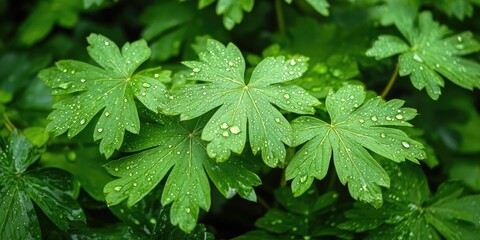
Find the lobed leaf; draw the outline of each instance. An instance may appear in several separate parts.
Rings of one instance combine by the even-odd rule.
[[[331,123],[312,117],[300,117],[292,121],[292,126],[295,134],[294,145],[306,144],[296,153],[286,169],[286,176],[287,180],[293,179],[292,190],[296,196],[301,195],[312,183],[314,178],[321,179],[325,177],[333,153],[333,160],[337,174],[342,184],[348,184],[349,191],[353,198],[370,203],[376,207],[381,207],[382,199],[380,186],[390,187],[389,176],[366,149],[370,150],[396,162],[401,162],[407,159],[413,162],[425,158],[425,153],[421,150],[423,146],[418,142],[411,139],[402,131],[388,126],[410,126],[409,121],[415,117],[416,111],[410,108],[402,108],[403,100],[393,100],[385,102],[379,98],[365,100],[366,96],[365,90],[360,86],[348,85],[341,88],[335,93],[331,92],[326,101],[326,106],[330,117]]]
[[[282,56],[265,58],[254,70],[249,82],[244,79],[245,69],[245,62],[238,48],[232,44],[225,46],[214,40],[207,40],[207,51],[200,53],[200,61],[185,62],[184,64],[191,68],[191,80],[199,80],[205,83],[187,85],[175,92],[169,110],[169,114],[180,114],[182,120],[191,119],[202,115],[213,109],[218,108],[207,124],[202,134],[202,139],[210,142],[207,146],[208,155],[218,161],[225,161],[229,157],[231,152],[241,153],[245,146],[247,135],[247,121],[250,145],[254,153],[262,152],[262,157],[266,164],[272,167],[282,164],[285,158],[285,148],[283,144],[292,145],[292,131],[288,122],[283,116],[272,104],[284,110],[301,114],[310,114],[314,112],[313,106],[319,104],[318,100],[311,96],[304,90],[297,86],[284,86],[279,84],[300,77],[307,68],[307,58],[303,57],[288,59]]]
[[[145,150],[112,162],[106,165],[107,170],[113,175],[121,178],[108,183],[104,188],[108,205],[115,205],[128,198],[127,203],[129,207],[140,200],[157,185],[169,172],[163,192],[161,201],[164,206],[171,203],[170,217],[172,224],[177,225],[183,230],[189,232],[193,230],[197,221],[200,207],[207,212],[210,207],[210,188],[208,178],[209,177],[221,193],[228,198],[232,197],[237,191],[241,197],[255,202],[256,197],[253,187],[261,184],[258,176],[248,170],[241,160],[235,158],[223,163],[216,163],[207,156],[205,142],[199,138],[205,122],[201,120],[182,122],[166,118],[164,121],[165,125],[151,124],[145,126],[139,136],[128,140],[125,150],[132,151]]]
[[[62,97],[53,104],[54,111],[47,118],[51,120],[46,129],[58,135],[68,131],[68,137],[73,137],[83,130],[93,117],[102,112],[95,127],[94,140],[100,140],[100,152],[107,157],[111,156],[115,150],[119,149],[123,141],[125,130],[136,134],[141,129],[135,101],[136,99],[153,112],[157,112],[163,109],[168,98],[168,95],[164,86],[161,82],[163,78],[168,78],[169,74],[159,68],[135,73],[136,69],[150,57],[150,51],[144,39],[131,43],[126,43],[120,50],[114,42],[103,36],[92,33],[87,39],[90,44],[88,51],[90,57],[98,63],[102,68],[74,60],[64,60],[57,62],[56,67],[46,69],[40,72],[39,77],[49,86],[53,89],[52,94]]]
[[[464,32],[459,34],[451,35],[447,27],[441,25],[433,20],[430,12],[423,12],[418,17],[418,23],[415,27],[413,21],[401,24],[397,24],[397,26],[407,40],[408,44],[402,40],[394,36],[380,36],[371,49],[366,52],[367,56],[371,56],[380,59],[399,54],[399,72],[400,76],[405,76],[409,75],[413,85],[420,90],[425,88],[429,96],[436,101],[441,93],[441,89],[444,85],[443,77],[462,87],[469,89],[480,88],[480,63],[462,57],[462,56],[480,51],[480,44],[474,38],[472,32]]]

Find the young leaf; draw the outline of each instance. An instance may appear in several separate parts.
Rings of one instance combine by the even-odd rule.
[[[230,156],[230,152],[242,153],[246,142],[248,122],[250,144],[254,155],[261,150],[263,159],[267,165],[273,167],[283,163],[285,156],[285,148],[283,144],[292,145],[292,131],[288,122],[283,116],[272,104],[284,110],[301,114],[311,114],[315,112],[313,106],[319,104],[318,100],[311,96],[303,89],[294,85],[286,86],[278,84],[300,77],[307,68],[306,57],[298,57],[287,60],[283,56],[266,58],[257,65],[252,74],[250,81],[244,81],[245,63],[240,51],[235,45],[230,44],[226,47],[215,40],[208,40],[207,45],[208,51],[200,53],[200,61],[183,62],[192,69],[190,79],[206,82],[204,83],[187,85],[176,92],[169,109],[171,114],[181,114],[181,119],[185,120],[197,117],[215,108],[220,107],[207,124],[201,138],[210,142],[207,146],[208,155],[218,161],[224,161]]]
[[[474,38],[472,32],[465,32],[449,36],[451,31],[446,27],[441,25],[433,20],[430,12],[422,12],[418,18],[418,26],[414,26],[413,22],[406,24],[397,24],[397,26],[407,40],[408,44],[398,37],[387,35],[380,37],[366,53],[367,55],[380,59],[400,54],[399,58],[400,76],[405,76],[409,75],[413,85],[419,90],[426,88],[427,93],[431,98],[437,100],[441,93],[441,87],[445,86],[441,75],[456,84],[467,89],[480,88],[480,64],[461,56],[476,52],[480,50],[480,45]]]
[[[329,11],[328,9],[330,5],[329,4],[327,1],[328,0],[306,0],[306,2],[312,6],[317,12],[325,16],[327,16],[329,15]],[[285,3],[286,1],[289,5],[292,1],[293,0],[285,0]]]
[[[205,122],[201,120],[182,122],[170,119],[164,119],[165,125],[151,124],[144,126],[140,135],[128,140],[125,150],[132,151],[145,150],[136,154],[111,162],[106,165],[107,170],[113,175],[121,178],[108,183],[105,187],[106,200],[109,205],[117,204],[128,198],[127,205],[131,206],[140,200],[150,191],[170,172],[166,182],[161,201],[164,206],[173,202],[171,209],[171,221],[173,225],[179,225],[182,230],[189,232],[193,230],[197,221],[200,207],[207,211],[210,206],[210,189],[207,174],[224,197],[231,198],[237,193],[242,197],[252,201],[256,201],[256,196],[253,188],[261,183],[259,177],[248,170],[241,159],[233,158],[229,162],[217,163],[209,158],[206,152],[205,142],[199,138]]]
[[[39,77],[49,86],[53,88],[52,94],[62,96],[53,106],[55,110],[48,117],[51,121],[46,128],[58,135],[68,131],[68,136],[73,137],[85,128],[92,118],[100,112],[102,113],[95,127],[94,140],[100,140],[100,152],[108,157],[112,155],[115,149],[119,149],[123,141],[125,130],[134,133],[139,133],[140,125],[134,98],[138,100],[151,111],[156,112],[163,108],[168,96],[161,79],[169,78],[169,71],[162,71],[158,68],[145,70],[135,74],[135,70],[150,57],[150,50],[143,39],[132,43],[126,43],[120,50],[115,43],[102,35],[92,34],[86,39],[91,45],[87,48],[91,58],[97,62],[102,68],[74,60],[64,60],[57,62],[56,67],[46,69],[40,72]]]
[[[218,0],[216,10],[217,15],[223,15],[223,23],[225,27],[229,30],[233,29],[234,26],[242,21],[243,17],[243,11],[250,12],[254,5],[255,0]]]
[[[72,197],[73,193],[73,178],[65,172],[55,169],[48,169],[27,171],[27,168],[37,160],[38,156],[32,144],[24,137],[14,132],[9,142],[1,141],[0,146],[0,206],[2,210],[0,213],[0,239],[35,239],[40,238],[40,226],[33,206],[32,199],[40,208],[60,229],[65,230],[68,228],[68,221],[81,221],[85,222],[85,216],[81,208]]]
[[[449,183],[442,184],[435,195],[431,197],[426,178],[419,167],[408,163],[397,164],[385,162],[384,166],[391,177],[391,188],[384,192],[385,203],[379,210],[364,204],[356,204],[354,208],[346,213],[349,220],[341,224],[339,228],[361,232],[372,229],[369,233],[368,239],[401,239],[405,238],[426,239],[440,239],[440,234],[447,239],[475,239],[480,223],[480,215],[478,211],[472,210],[480,208],[480,195],[462,196],[463,188],[457,184]]]
[[[365,90],[360,86],[348,85],[329,95],[326,100],[326,106],[331,119],[331,123],[312,117],[300,117],[292,121],[295,137],[294,146],[307,142],[295,155],[286,169],[286,176],[287,180],[293,179],[292,190],[296,196],[301,195],[312,183],[314,178],[320,179],[324,178],[327,172],[332,154],[336,171],[342,184],[348,184],[349,191],[353,198],[370,203],[376,207],[380,207],[382,203],[381,190],[380,186],[389,187],[389,178],[387,174],[366,149],[370,150],[396,162],[401,162],[407,159],[414,162],[425,157],[421,144],[411,139],[403,131],[387,126],[411,126],[407,121],[415,117],[416,111],[410,108],[401,108],[404,102],[400,100],[393,100],[386,102],[379,98],[365,100],[366,94]]]

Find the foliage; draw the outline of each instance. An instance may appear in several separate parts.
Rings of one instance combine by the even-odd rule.
[[[0,207],[0,239],[377,239],[475,239],[480,229],[480,170],[479,156],[480,20],[478,0],[358,0],[354,1],[312,0],[161,0],[120,1],[112,0],[23,0],[15,2],[0,1]]]

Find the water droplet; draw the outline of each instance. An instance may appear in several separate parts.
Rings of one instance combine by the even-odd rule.
[[[385,138],[387,136],[383,133],[382,132],[380,136],[383,138]]]
[[[363,119],[359,119],[360,124],[361,123],[364,123],[364,120]]]
[[[156,224],[157,222],[155,218],[150,218],[149,221],[151,224]]]
[[[80,82],[84,83],[86,80],[84,79],[80,79]]]
[[[133,183],[133,185],[135,188],[138,184],[137,183]]]
[[[105,41],[104,43],[107,47],[109,44],[109,42]]]
[[[226,129],[229,127],[227,123],[223,123],[219,126],[221,127],[219,128]]]
[[[107,117],[111,114],[108,112],[106,112],[104,113],[105,117]]]
[[[403,119],[403,115],[399,114],[394,117],[400,120]]]
[[[402,146],[406,148],[409,148],[410,146],[411,145],[407,142],[403,141],[402,143],[401,141]]]
[[[66,89],[70,87],[70,83],[62,83],[58,85],[60,86],[59,87],[63,89]]]
[[[81,125],[85,124],[86,120],[85,122],[85,119],[81,119],[80,122]]]
[[[150,86],[150,84],[145,82],[143,84],[142,82],[142,86],[146,88],[149,88]]]
[[[98,128],[97,130],[99,133],[103,132],[103,128]]]
[[[119,168],[114,168],[114,171],[118,172],[119,170]]]
[[[190,213],[191,209],[189,208],[187,208],[184,210],[188,213]]]
[[[233,66],[233,62],[229,61],[228,64],[229,66]]]
[[[122,189],[122,186],[117,186],[113,188],[115,189],[114,190],[118,192],[119,191]]]
[[[378,120],[376,116],[372,116],[371,119],[372,121],[376,122]]]
[[[230,128],[230,132],[233,134],[237,134],[241,132],[240,128],[237,126],[233,126]]]
[[[435,67],[440,68],[440,64],[437,63],[435,66]]]
[[[289,99],[290,97],[290,95],[289,94],[285,94],[282,96],[286,99]]]
[[[222,135],[225,137],[228,137],[229,135],[230,134],[226,131],[223,131]]]
[[[414,53],[413,59],[418,62],[423,63],[423,59],[416,53]]]
[[[302,183],[305,183],[307,179],[307,176],[302,176],[300,179],[301,184]]]
[[[275,120],[278,124],[280,121],[280,119],[279,118],[275,118]]]
[[[464,39],[460,36],[457,36],[457,40],[458,42],[462,42],[463,40]]]
[[[196,73],[200,72],[200,68],[196,67],[191,70]]]
[[[296,61],[293,59],[290,60],[290,65],[292,66],[296,65]]]

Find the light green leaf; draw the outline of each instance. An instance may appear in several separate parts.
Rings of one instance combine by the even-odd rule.
[[[338,176],[342,184],[348,184],[349,191],[353,198],[370,203],[376,207],[381,207],[382,199],[380,186],[386,187],[390,186],[388,175],[366,149],[370,150],[396,162],[401,162],[407,159],[413,162],[425,158],[425,153],[421,150],[423,146],[418,142],[411,139],[402,131],[388,126],[410,126],[408,121],[416,116],[416,110],[409,108],[402,108],[403,100],[393,100],[386,102],[379,98],[367,99],[365,90],[360,86],[349,85],[340,89],[335,93],[331,92],[326,101],[326,106],[331,119],[331,123],[312,117],[302,117],[295,119],[292,123],[295,135],[294,146],[307,142],[295,155],[286,169],[286,176],[288,180],[293,179],[292,190],[296,196],[301,195],[312,183],[314,178],[320,179],[325,178],[333,152],[333,159]]]
[[[325,16],[327,16],[329,15],[329,11],[328,9],[330,5],[329,4],[326,0],[306,0],[306,2],[310,4],[317,12]]]
[[[380,36],[371,49],[367,50],[367,55],[380,59],[399,54],[400,77],[409,75],[413,85],[419,90],[426,88],[427,93],[431,98],[436,100],[441,95],[441,87],[445,86],[442,76],[456,84],[467,89],[480,88],[480,64],[474,61],[463,58],[462,56],[479,51],[480,45],[474,38],[472,32],[464,32],[459,34],[451,35],[447,27],[441,25],[433,20],[430,12],[424,12],[419,15],[417,25],[412,24],[397,24],[397,26],[407,40],[409,46],[399,38],[392,36]]]
[[[247,12],[251,11],[254,5],[255,0],[218,0],[216,10],[217,15],[223,15],[223,22],[225,27],[229,30],[233,29],[234,26],[242,21],[243,17],[243,11]]]
[[[139,119],[135,102],[135,98],[153,112],[157,112],[164,108],[168,95],[162,82],[169,74],[157,68],[153,71],[147,70],[134,74],[135,70],[150,57],[150,50],[143,39],[132,43],[126,43],[120,50],[114,42],[101,35],[91,34],[87,39],[90,44],[88,48],[89,54],[102,68],[74,60],[64,60],[57,62],[56,67],[46,69],[40,72],[39,77],[49,86],[53,88],[52,94],[62,96],[53,106],[55,110],[47,117],[51,120],[46,129],[58,135],[68,131],[68,137],[73,137],[83,130],[90,121],[100,112],[101,114],[95,127],[94,140],[100,140],[100,152],[107,157],[111,156],[115,150],[119,149],[123,141],[125,130],[134,133],[138,133],[140,128]]]
[[[23,133],[28,140],[34,145],[37,147],[39,147],[43,146],[47,142],[49,138],[49,134],[46,132],[44,127],[29,127],[25,129],[24,128]]]
[[[210,188],[207,175],[223,195],[230,199],[237,191],[244,198],[255,201],[256,196],[252,187],[260,184],[260,179],[246,168],[239,159],[232,159],[228,162],[218,163],[208,157],[204,141],[200,139],[202,129],[206,121],[189,121],[181,123],[176,120],[166,118],[164,121],[165,125],[151,124],[144,126],[140,135],[129,139],[125,150],[132,151],[145,150],[140,152],[110,163],[106,165],[107,170],[113,175],[121,178],[108,183],[105,187],[106,200],[109,205],[117,204],[128,198],[127,205],[131,206],[140,200],[149,192],[170,172],[167,178],[161,201],[164,206],[173,202],[170,217],[173,225],[178,225],[183,230],[189,232],[194,229],[199,213],[199,207],[208,212],[210,205]]]
[[[201,138],[210,142],[207,146],[208,155],[218,161],[224,161],[230,156],[230,152],[241,153],[245,146],[247,135],[247,122],[250,143],[253,153],[262,152],[262,157],[266,164],[273,167],[282,164],[285,158],[285,148],[283,143],[290,145],[292,141],[292,131],[288,122],[283,116],[272,104],[287,111],[302,114],[310,114],[314,112],[313,106],[319,104],[318,100],[311,96],[304,90],[297,86],[286,86],[278,84],[300,77],[307,68],[307,58],[303,57],[288,59],[284,57],[269,57],[260,62],[253,72],[250,81],[244,80],[245,64],[244,59],[236,45],[230,44],[226,47],[215,40],[208,40],[207,51],[200,54],[200,60],[183,63],[192,69],[190,75],[191,79],[205,82],[203,83],[187,85],[175,92],[169,110],[171,114],[181,114],[181,119],[191,119],[206,113],[211,110],[220,107],[207,124]]]

